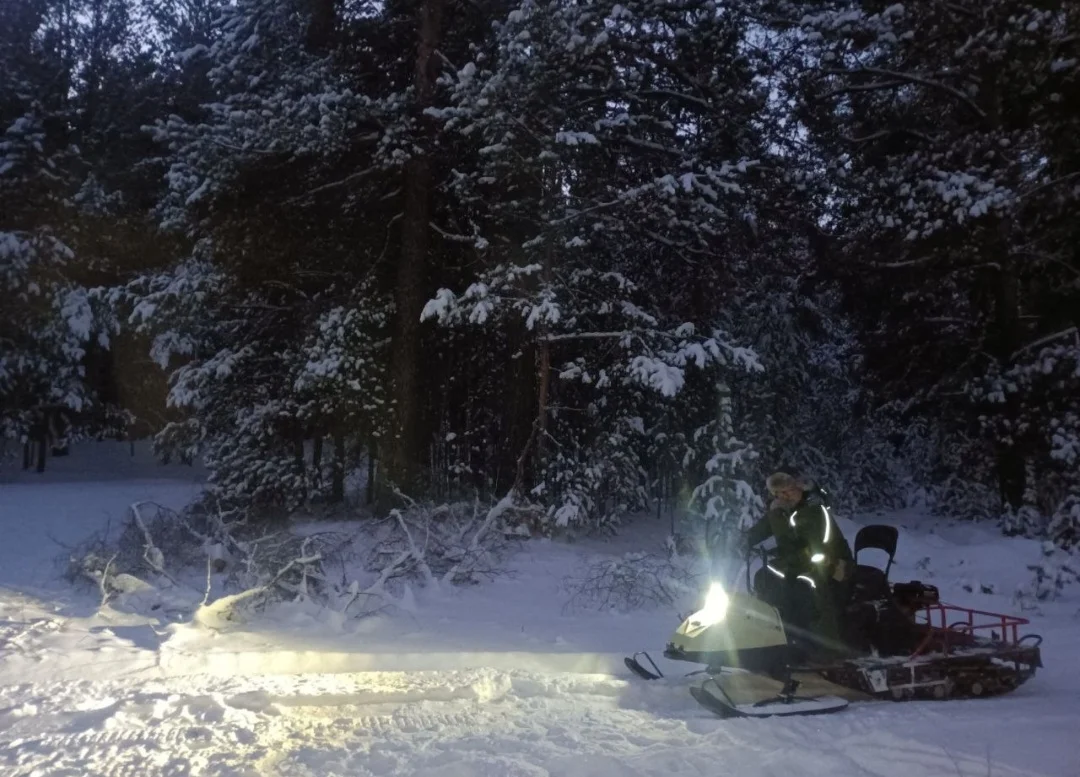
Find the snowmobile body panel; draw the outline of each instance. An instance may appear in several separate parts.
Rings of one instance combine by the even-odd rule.
[[[731,594],[725,617],[718,622],[706,625],[695,619],[697,613],[685,619],[674,632],[664,652],[666,658],[704,664],[713,667],[725,667],[767,672],[787,657],[789,650],[788,638],[779,612],[769,604],[753,597],[741,594]]]

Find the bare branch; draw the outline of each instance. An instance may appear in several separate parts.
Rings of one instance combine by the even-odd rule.
[[[1049,188],[1080,178],[1080,171],[1076,171],[1059,177],[1043,183],[1032,189],[1019,195],[1021,200],[1031,197]]]
[[[1013,253],[1024,256],[1029,256],[1034,258],[1039,261],[1043,261],[1053,263],[1059,265],[1073,274],[1080,278],[1080,268],[1072,265],[1060,258],[1043,252],[1027,251],[1014,251]]]
[[[904,83],[912,83],[946,92],[960,100],[982,119],[987,119],[986,114],[973,99],[958,89],[947,84],[916,74],[871,67],[863,67],[857,70],[829,69],[825,73],[836,75],[857,75],[861,73],[866,73],[893,79],[889,83],[894,86]],[[884,81],[869,85],[863,85],[863,89],[875,89],[886,88]],[[846,89],[850,91],[856,91],[861,89],[853,86]]]
[[[101,601],[99,606],[103,608],[108,602],[112,595],[108,588],[108,583],[110,570],[119,554],[119,552],[113,554],[106,564],[99,580],[99,588],[102,596]]]
[[[231,151],[242,154],[249,153],[267,156],[271,156],[283,153],[267,149],[244,148],[213,137],[206,138],[214,144]]]
[[[591,207],[571,213],[558,219],[551,220],[549,224],[554,226],[563,224],[593,212],[617,206],[623,202],[618,199],[612,201],[599,203]]]
[[[446,55],[442,50],[436,48],[433,53],[444,65],[455,73],[460,70]]]
[[[529,436],[519,455],[516,465],[516,471],[515,482],[513,488],[514,492],[521,493],[524,487],[525,466],[529,455],[535,443],[540,427],[541,416],[538,414],[534,419]],[[545,407],[542,412],[546,412],[549,410]]]
[[[475,245],[479,236],[470,236],[452,233],[442,229],[433,220],[428,224],[432,229],[445,239],[449,241]]]
[[[821,98],[828,98],[852,92],[861,92],[895,88],[904,84],[902,81],[885,81],[883,82],[875,82],[867,84],[851,85],[836,88],[823,94]]]
[[[663,89],[649,89],[634,93],[644,97],[664,97],[682,101],[688,102],[708,111],[712,111],[715,107],[704,99],[686,93]]]
[[[289,198],[284,201],[285,204],[293,204],[311,196],[346,186],[357,181],[361,180],[383,169],[376,165],[374,166],[352,173],[344,178],[339,180],[320,185],[299,195]]]
[[[208,604],[212,588],[212,580],[213,558],[210,554],[207,554],[206,584],[203,598],[200,606],[205,606]]]
[[[461,559],[446,572],[443,578],[443,583],[452,583],[458,574],[465,562],[470,561],[479,553],[483,551],[481,543],[502,516],[513,504],[513,490],[503,497],[500,501],[490,508],[484,521],[474,534]]]
[[[635,333],[631,330],[626,330],[622,331],[596,332],[569,333],[548,335],[540,339],[547,342],[555,342],[577,340],[616,339],[632,335]]]
[[[975,13],[957,4],[947,2],[942,5],[947,9],[959,15],[969,18],[977,18]]]
[[[674,555],[661,556],[643,553],[637,553],[586,565],[580,572],[565,579],[562,588],[571,596],[563,606],[564,611],[583,609],[629,611],[673,606],[683,596],[698,589],[698,575],[693,572],[687,560]]]
[[[682,152],[652,141],[645,140],[627,135],[625,136],[619,136],[613,139],[613,142],[622,142],[628,145],[647,150],[654,151],[678,157],[682,157]]]
[[[164,569],[164,554],[156,545],[150,532],[141,514],[140,507],[144,502],[132,503],[130,508],[135,522],[145,539],[143,558],[152,571],[163,576],[175,585],[179,585],[176,580]]]
[[[934,139],[930,136],[924,133],[911,129],[901,128],[899,129],[887,129],[879,131],[863,137],[847,137],[846,140],[853,143],[862,143],[869,142],[891,136],[897,134],[907,134],[922,140],[928,143],[932,143]]]
[[[883,263],[872,263],[872,266],[879,269],[901,269],[909,267],[924,265],[934,260],[934,257],[922,257],[915,259],[907,260],[899,262]]]
[[[924,265],[934,261],[935,257],[931,256],[927,256],[899,262],[885,263],[872,263],[871,266],[878,269],[900,269],[911,267]],[[960,272],[978,269],[986,267],[999,270],[1003,269],[999,262],[985,262],[973,265],[963,265],[953,269],[950,273]]]
[[[1061,331],[1041,338],[1019,349],[1012,354],[1013,358],[1021,354],[1059,339],[1065,338],[1080,333],[1078,327],[1073,326]]]

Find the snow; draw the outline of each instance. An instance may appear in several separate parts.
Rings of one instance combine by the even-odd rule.
[[[632,358],[629,365],[629,373],[635,379],[666,397],[676,396],[683,387],[685,378],[684,371],[676,366],[668,364],[662,360],[648,356],[640,355]]]
[[[59,579],[52,560],[63,548],[122,518],[130,503],[145,499],[177,507],[196,494],[203,474],[195,467],[152,465],[144,445],[131,458],[124,443],[77,445],[68,459],[51,459],[43,476],[0,466],[0,719],[0,774],[16,776],[88,775],[434,775],[440,777],[698,777],[702,774],[918,777],[1076,777],[1080,772],[1080,747],[1076,742],[1080,681],[1071,664],[1080,650],[1080,590],[1023,613],[1042,636],[1045,667],[1031,682],[1004,698],[942,702],[853,702],[846,710],[826,717],[721,721],[697,706],[687,692],[694,666],[667,661],[659,655],[679,616],[666,610],[595,613],[569,606],[563,580],[587,560],[658,548],[670,527],[666,519],[642,518],[614,540],[530,541],[511,560],[512,575],[469,588],[418,589],[401,612],[352,621],[311,604],[287,603],[227,629],[206,629],[163,609],[146,615],[98,606],[97,591],[77,591]],[[947,602],[1017,613],[1011,592],[1031,579],[1025,565],[1039,558],[1039,543],[1002,537],[990,526],[932,521],[914,511],[859,517],[858,523],[886,522],[902,528],[894,580],[920,579],[938,585]],[[651,684],[630,676],[621,657],[640,649],[648,649],[667,677]],[[840,515],[840,527],[851,540],[859,525]]]
[[[595,145],[599,144],[599,140],[592,133],[580,131],[558,131],[555,136],[555,142],[568,145]]]

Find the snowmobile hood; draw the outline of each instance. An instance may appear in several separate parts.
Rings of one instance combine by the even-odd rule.
[[[725,617],[715,622],[702,624],[696,617],[697,613],[684,620],[676,630],[671,639],[671,645],[677,650],[690,654],[711,653],[728,653],[787,645],[787,637],[778,612],[775,608],[760,600],[744,594],[733,593],[728,595],[728,601]]]

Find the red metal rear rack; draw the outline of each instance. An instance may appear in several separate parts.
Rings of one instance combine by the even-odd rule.
[[[980,610],[942,603],[931,603],[922,607],[921,612],[929,629],[926,637],[911,656],[919,656],[936,638],[940,639],[943,652],[948,655],[952,636],[959,637],[960,634],[974,635],[976,631],[985,630],[1000,629],[1000,639],[1010,645],[1019,644],[1018,626],[1031,623],[1028,619],[1011,615]],[[960,614],[961,618],[948,623],[949,613]],[[983,620],[977,622],[977,615]],[[962,632],[956,627],[963,627]],[[956,642],[964,642],[958,638]]]

